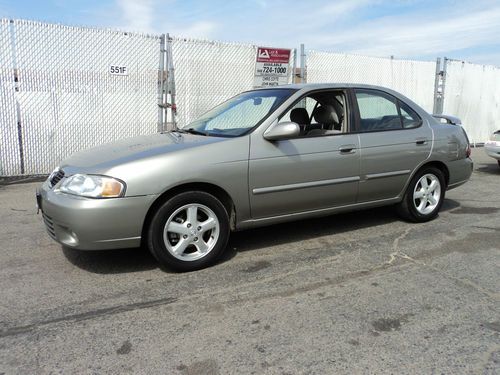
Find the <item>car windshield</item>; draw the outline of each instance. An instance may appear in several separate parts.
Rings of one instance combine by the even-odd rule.
[[[182,131],[211,136],[221,136],[234,137],[242,135],[248,132],[261,123],[280,105],[296,91],[289,89],[267,89],[265,90],[255,90],[242,93],[226,101],[207,112],[199,118],[180,129]]]

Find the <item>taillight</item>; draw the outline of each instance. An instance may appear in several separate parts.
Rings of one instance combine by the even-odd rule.
[[[466,157],[469,158],[471,154],[471,150],[470,143],[469,139],[465,130],[462,126],[461,128],[463,133],[465,137],[465,139],[467,143],[466,153]]]

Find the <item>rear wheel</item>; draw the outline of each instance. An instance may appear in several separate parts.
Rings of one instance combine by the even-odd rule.
[[[500,160],[497,160],[497,162],[500,168]]]
[[[427,167],[420,170],[411,180],[404,197],[397,207],[399,215],[410,221],[417,222],[425,222],[434,219],[437,215],[443,203],[445,192],[445,182],[443,172],[437,168],[431,167]]]
[[[208,193],[196,191],[192,191],[179,194],[165,202],[156,212],[153,217],[147,233],[147,239],[148,247],[151,252],[160,263],[176,271],[191,271],[203,268],[213,264],[225,249],[229,235],[229,219],[225,208],[217,198]]]

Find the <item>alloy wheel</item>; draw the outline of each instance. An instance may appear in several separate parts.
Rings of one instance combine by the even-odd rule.
[[[171,255],[178,259],[185,261],[194,261],[204,257],[212,251],[217,242],[220,232],[220,224],[218,219],[214,212],[206,206],[201,204],[187,204],[177,209],[168,219],[164,227],[163,234],[164,245]]]
[[[435,175],[431,174],[425,174],[420,178],[415,186],[413,194],[413,203],[416,209],[420,214],[427,215],[431,213],[435,210],[439,203],[441,195],[441,185],[439,179]]]

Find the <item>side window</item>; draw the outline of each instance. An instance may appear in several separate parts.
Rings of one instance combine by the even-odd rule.
[[[302,122],[309,123],[310,116],[317,104],[316,100],[310,97],[305,97],[295,104],[292,109],[286,112],[284,116],[280,118],[280,122],[287,122],[292,121],[296,122],[300,125],[302,125]],[[302,111],[303,115],[301,117],[295,114]],[[297,108],[304,108],[296,111],[293,110]],[[308,118],[306,122],[306,113]],[[294,111],[294,115],[290,114]]]
[[[376,131],[402,128],[401,121],[398,112],[397,101],[380,93],[364,91],[356,91],[356,95],[360,116],[360,121],[361,131]]]
[[[414,128],[420,126],[421,120],[417,113],[404,103],[392,96],[379,91],[371,90],[355,90],[356,98],[359,110],[360,120],[360,131],[365,132],[409,128]]]
[[[403,126],[403,128],[413,128],[417,127],[421,125],[421,121],[417,113],[404,103],[400,101],[399,103]]]
[[[344,133],[347,131],[347,120],[346,97],[344,91],[324,91],[316,92],[302,98],[280,118],[279,122],[286,122],[291,121],[297,123],[300,127],[300,136],[303,137],[329,135]]]

